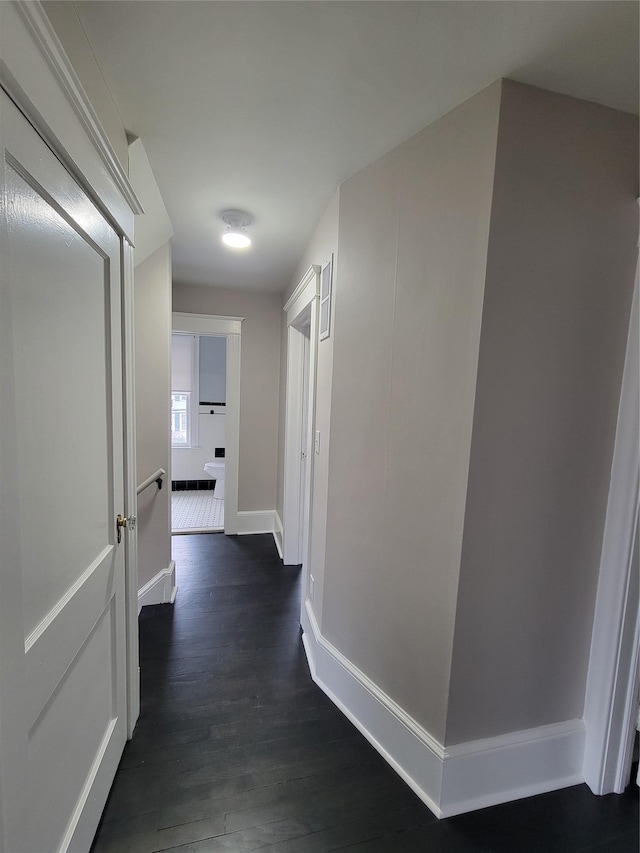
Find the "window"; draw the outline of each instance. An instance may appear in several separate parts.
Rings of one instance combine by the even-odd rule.
[[[199,380],[198,385],[200,406],[209,405],[222,406],[226,404],[226,346],[227,342],[225,337],[207,336],[199,336]]]
[[[171,397],[171,441],[172,447],[190,447],[190,392],[172,392]]]
[[[197,446],[198,440],[198,336],[176,333],[172,335],[171,378],[171,446],[175,448],[186,448]]]

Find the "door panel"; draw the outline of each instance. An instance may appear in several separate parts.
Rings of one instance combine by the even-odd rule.
[[[65,831],[69,817],[75,808],[78,794],[83,788],[88,771],[105,736],[110,734],[113,712],[111,699],[113,679],[115,675],[114,646],[115,615],[113,603],[102,613],[98,622],[49,699],[43,711],[30,728],[28,744],[28,776],[30,799],[41,806],[31,812],[29,829],[33,850],[56,848],[40,848],[43,839],[61,839]],[[102,675],[101,679],[94,679],[93,675],[98,668]],[[53,779],[64,780],[64,784],[51,785]],[[82,714],[69,713],[69,709],[74,707]],[[87,684],[93,684],[91,691],[87,691]]]
[[[33,472],[32,476],[19,479],[18,488],[21,516],[28,525],[31,519],[39,519],[50,535],[24,538],[22,545],[25,631],[30,635],[75,581],[76,566],[89,564],[109,541],[110,524],[109,495],[104,486],[108,479],[107,383],[111,376],[105,376],[106,347],[105,330],[108,326],[109,258],[88,243],[45,199],[9,166],[6,173],[7,189],[14,202],[28,212],[28,218],[14,217],[11,251],[12,269],[18,274],[10,285],[15,346],[14,375],[17,389],[22,389],[16,396],[17,453],[20,470]],[[49,547],[50,536],[69,525],[71,511],[73,535],[66,535],[61,549],[52,553]],[[82,501],[77,500],[77,484],[67,473],[75,469],[83,472]],[[59,412],[61,429],[52,430],[41,414]],[[45,224],[38,230],[38,252],[33,252],[32,220]],[[43,282],[56,281],[55,288],[42,287]]]
[[[1,240],[2,268],[0,299],[0,536],[0,777],[0,837],[10,853],[89,849],[126,738],[124,568],[124,544],[117,544],[114,516],[123,511],[123,465],[120,241],[115,231],[11,102],[2,94],[0,131],[3,151]]]

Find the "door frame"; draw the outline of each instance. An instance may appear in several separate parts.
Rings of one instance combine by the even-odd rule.
[[[134,519],[134,523],[128,530],[128,534],[125,538],[125,573],[127,684],[127,737],[131,740],[140,709],[139,626],[138,542],[136,524],[138,500],[137,485],[136,438],[135,339],[134,294],[134,247],[126,237],[121,237],[122,274],[122,308],[123,314],[122,329],[123,345],[122,349],[123,369],[123,411],[125,479],[124,483],[125,517]]]
[[[229,535],[236,535],[239,529],[238,508],[239,442],[241,372],[241,339],[243,318],[178,312],[172,312],[172,332],[177,332],[225,337],[227,342],[226,361],[226,387],[227,391],[226,410],[225,492],[224,507],[224,534]]]
[[[283,561],[285,565],[303,564],[303,579],[302,602],[306,600],[308,581],[313,472],[312,440],[315,423],[315,393],[318,340],[318,309],[320,289],[320,265],[311,265],[284,306],[287,317],[287,355],[284,464],[283,527]],[[300,329],[309,321],[308,352],[305,355],[306,337]],[[306,405],[306,436],[302,435],[303,409]],[[303,471],[302,452],[306,453],[306,464]],[[305,377],[305,361],[308,366]]]
[[[634,568],[634,551],[638,529],[640,466],[640,449],[638,444],[640,399],[640,343],[639,264],[637,268],[621,390],[602,551],[586,692],[584,717],[586,733],[583,767],[584,780],[595,794],[622,793],[629,782],[633,741],[638,715],[640,620],[638,605],[637,572]]]
[[[76,181],[89,196],[115,230],[121,241],[123,400],[125,515],[135,517],[136,507],[134,350],[133,345],[133,270],[132,251],[135,216],[144,212],[124,170],[41,4],[37,1],[29,3],[0,3],[0,85]],[[139,686],[137,576],[137,535],[134,526],[126,532],[125,540],[127,696],[127,734],[131,738],[139,712]]]

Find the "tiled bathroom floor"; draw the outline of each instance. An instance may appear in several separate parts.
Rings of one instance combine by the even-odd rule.
[[[171,501],[172,523],[172,533],[191,533],[202,531],[222,530],[224,526],[224,501],[213,497],[213,491],[177,491],[172,493]]]

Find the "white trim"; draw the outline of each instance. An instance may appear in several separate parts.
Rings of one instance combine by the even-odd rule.
[[[191,389],[188,394],[189,414],[188,448],[195,447],[199,447],[199,354],[199,347],[200,335],[190,335],[191,343]],[[198,394],[194,393],[198,388]]]
[[[275,525],[275,516],[276,514],[274,510],[265,510],[261,511],[246,511],[238,512],[237,517],[237,529],[236,531],[238,535],[247,535],[269,533],[274,533]]]
[[[584,740],[584,723],[579,719],[448,747],[440,743],[321,634],[311,603],[308,599],[304,605],[303,642],[313,680],[342,711],[438,818],[446,817],[583,782],[581,764]]]
[[[285,400],[285,441],[284,464],[283,513],[283,557],[285,565],[296,565],[302,563],[302,545],[300,507],[301,459],[302,447],[301,438],[303,413],[302,402],[304,351],[304,335],[289,324],[287,331],[287,366]]]
[[[439,805],[443,762],[443,748],[413,720],[407,727],[407,715],[397,713],[399,707],[321,635],[310,602],[305,602],[306,619],[312,630],[303,632],[303,641],[313,680],[356,727],[437,817],[442,817]]]
[[[313,608],[312,604],[308,598],[305,604],[315,641],[326,651],[381,704],[411,732],[421,743],[441,760],[446,756],[444,747],[382,690],[364,673],[357,667],[321,634]]]
[[[179,312],[172,312],[172,331],[190,334],[216,335],[241,334],[243,318],[217,315],[209,315]]]
[[[279,514],[276,509],[274,512],[274,527],[273,534],[274,540],[278,554],[281,560],[283,560],[283,549],[282,545],[283,539],[283,526]]]
[[[240,409],[241,377],[241,333],[227,333],[226,411],[225,472],[225,532],[228,536],[238,533],[239,471]]]
[[[634,715],[629,706],[638,691],[638,580],[631,567],[638,520],[640,449],[638,443],[639,425],[639,288],[637,271],[622,383],[603,542],[586,692],[584,717],[587,729],[583,771],[585,780],[594,793],[603,794],[622,791],[628,782],[630,721]]]
[[[90,800],[102,802],[106,802],[110,790],[105,788],[105,779],[112,780],[117,769],[116,762],[108,775],[99,772],[106,761],[114,761],[113,757],[109,758],[110,753],[109,746],[115,732],[117,722],[114,718],[109,723],[93,761],[91,768],[58,848],[58,853],[66,853],[70,850],[78,850],[87,849],[92,843],[97,827],[90,816],[90,810],[84,808]]]
[[[114,181],[119,192],[127,202],[134,213],[143,214],[144,210],[126,174],[123,169],[91,103],[48,18],[39,3],[20,2],[17,9],[27,24],[39,46],[42,54],[46,59],[55,78],[59,81],[68,102],[72,104],[86,134],[90,138],[106,169]]]
[[[615,768],[613,784],[613,792],[622,793],[631,781],[631,767],[633,760],[635,736],[640,718],[639,692],[640,674],[640,608],[636,614],[636,619],[633,635],[631,658],[631,678],[627,677],[627,673],[620,673],[625,676],[622,683],[623,689],[621,730],[620,747],[615,758]],[[636,568],[632,569],[637,572]]]
[[[447,817],[579,784],[583,781],[582,769],[585,729],[583,720],[570,720],[446,748],[441,799],[441,817]]]
[[[331,327],[331,312],[332,300],[334,255],[332,253],[328,261],[323,264],[320,275],[319,314],[319,340],[322,341],[330,337]],[[328,268],[328,287],[326,295],[323,295],[323,279]],[[326,326],[323,327],[322,314],[322,310],[325,303],[327,306]]]
[[[225,336],[227,340],[227,360],[226,379],[227,397],[225,410],[226,420],[225,481],[225,534],[233,535],[238,533],[238,490],[241,360],[241,335],[243,318],[175,312],[172,315],[172,331],[206,335],[214,335]]]
[[[134,305],[134,250],[127,238],[122,238],[123,324],[123,368],[124,402],[123,412],[124,428],[124,462],[125,474],[124,483],[125,513],[126,517],[137,516],[136,416],[135,393],[135,328]],[[140,709],[139,639],[137,597],[138,589],[138,538],[136,525],[130,526],[125,537],[125,609],[127,661],[127,736],[131,740]]]
[[[320,271],[320,266],[312,264],[307,270],[283,307],[283,311],[287,314],[288,323],[298,315],[311,300],[314,296],[318,295],[318,278]]]
[[[168,603],[173,604],[177,594],[178,589],[175,583],[175,562],[172,560],[167,568],[159,572],[138,591],[138,614],[143,606]]]
[[[119,231],[133,241],[134,214],[144,212],[135,193],[56,34],[39,1],[0,3],[0,83],[43,138]]]
[[[287,370],[285,400],[285,430],[283,516],[283,560],[286,565],[295,565],[308,562],[310,539],[311,498],[314,457],[311,440],[315,422],[315,384],[317,361],[317,306],[319,295],[319,265],[311,265],[284,306],[287,316]],[[296,321],[309,310],[310,317],[308,344],[308,375],[304,377],[306,339],[304,334],[296,327]],[[306,404],[307,410],[307,439],[302,438],[303,408]],[[302,483],[302,452],[306,453],[306,481]],[[306,594],[307,582],[306,571],[303,576],[303,601]],[[307,528],[305,532],[305,519],[301,517],[301,508],[304,508]],[[306,389],[307,399],[303,398]]]

